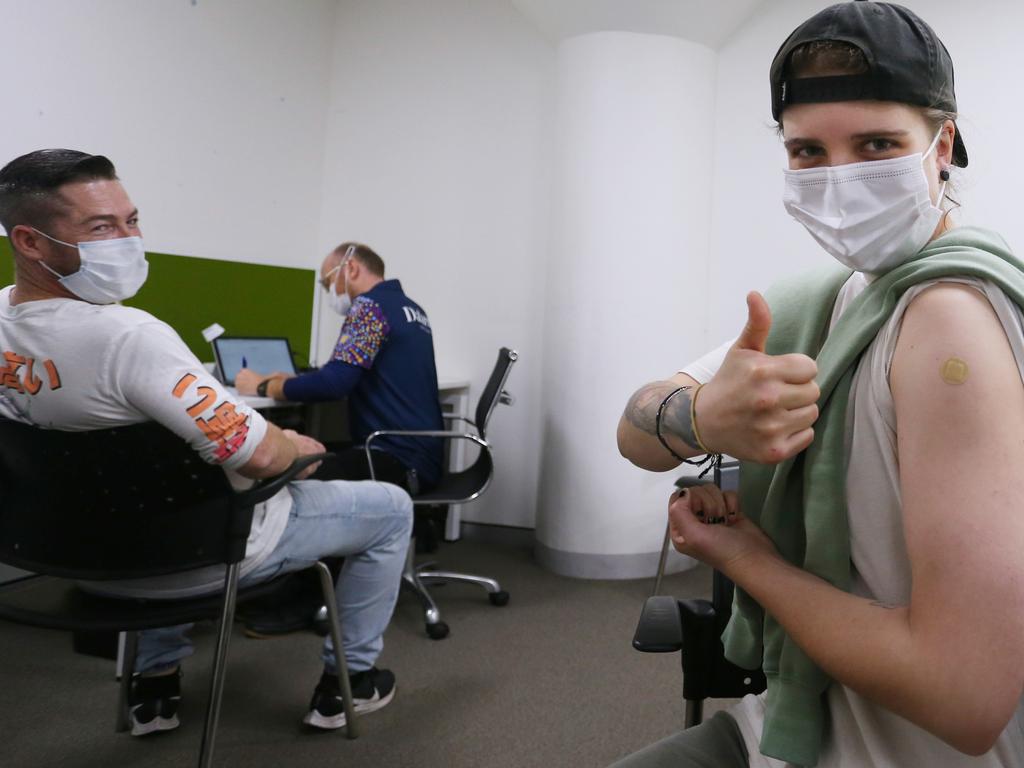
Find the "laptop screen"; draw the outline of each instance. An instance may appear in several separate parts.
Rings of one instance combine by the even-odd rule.
[[[295,374],[294,366],[289,343],[287,338],[250,337],[228,337],[222,336],[214,340],[213,345],[221,380],[231,387],[240,368],[245,367],[262,374],[270,374],[276,372]]]

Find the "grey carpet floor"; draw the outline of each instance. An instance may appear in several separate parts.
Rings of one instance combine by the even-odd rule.
[[[674,732],[683,720],[678,654],[651,655],[636,652],[629,645],[640,609],[653,581],[582,581],[555,576],[534,564],[529,548],[465,541],[444,545],[438,554],[446,568],[496,576],[513,597],[508,607],[493,607],[474,587],[450,584],[434,591],[451,631],[449,638],[435,642],[424,635],[418,603],[408,594],[401,595],[379,664],[395,670],[398,690],[391,706],[362,718],[363,735],[353,742],[336,733],[309,733],[300,722],[320,672],[319,639],[309,633],[256,642],[236,631],[232,640],[215,760],[216,766],[358,766],[394,768],[481,768],[601,766]],[[214,626],[201,624],[193,633],[199,650],[185,665],[181,729],[139,740],[113,731],[116,696],[112,662],[71,653],[69,635],[0,623],[0,767],[13,768],[171,767],[195,764],[207,689]],[[702,567],[666,578],[662,591],[682,597],[705,596],[710,592],[710,571]]]

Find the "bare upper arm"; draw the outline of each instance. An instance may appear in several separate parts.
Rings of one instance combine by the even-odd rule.
[[[995,722],[1012,714],[1024,685],[1024,389],[1011,348],[997,316],[985,296],[965,285],[940,284],[920,293],[906,311],[889,378],[896,409],[904,529],[913,578],[910,612],[911,630],[921,641],[922,652],[934,655],[936,674],[947,674],[939,665],[950,665],[950,689],[964,683],[986,692]]]

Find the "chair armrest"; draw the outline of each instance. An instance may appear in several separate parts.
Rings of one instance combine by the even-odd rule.
[[[423,431],[411,430],[379,430],[372,433],[366,438],[364,446],[372,480],[376,480],[376,474],[374,468],[371,447],[372,442],[378,438],[384,436],[428,437],[462,439],[468,440],[475,443],[482,449],[491,452],[491,447],[489,443],[475,434],[466,432],[442,430],[427,430]]]
[[[471,432],[464,432],[449,430],[379,430],[370,434],[366,440],[366,445],[379,437],[386,436],[436,437],[441,438],[462,438],[472,440],[482,446],[489,446],[484,439]]]
[[[683,695],[686,700],[699,701],[709,698],[741,698],[748,694],[759,694],[766,689],[766,680],[762,670],[744,670],[725,659],[717,625],[716,611],[709,601],[697,599],[677,600],[670,596],[654,596],[647,599],[633,640],[633,647],[640,651],[660,653],[681,650],[681,662],[683,673]]]
[[[243,505],[253,505],[267,500],[275,495],[305,469],[313,464],[335,455],[330,453],[304,455],[294,460],[285,471],[280,474],[262,481],[254,487],[238,494],[238,501]]]
[[[680,651],[683,644],[683,631],[677,599],[670,596],[652,596],[645,601],[632,643],[635,649],[642,652],[657,653]]]
[[[474,421],[466,417],[460,415],[450,414],[442,414],[442,418],[445,420],[454,421],[461,421],[466,423],[474,428],[477,426]]]

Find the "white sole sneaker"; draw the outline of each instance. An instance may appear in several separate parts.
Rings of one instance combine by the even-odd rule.
[[[176,713],[169,718],[165,718],[158,715],[146,723],[142,723],[136,720],[133,713],[131,719],[132,726],[131,731],[131,736],[144,736],[152,733],[172,730],[179,727],[180,723]]]
[[[323,715],[315,709],[311,709],[303,718],[303,723],[312,727],[327,730],[333,730],[346,726],[346,717],[344,711],[332,716]],[[393,686],[386,696],[381,697],[376,692],[372,699],[356,699],[353,703],[354,712],[361,715],[376,711],[384,707],[393,699],[397,686]]]

